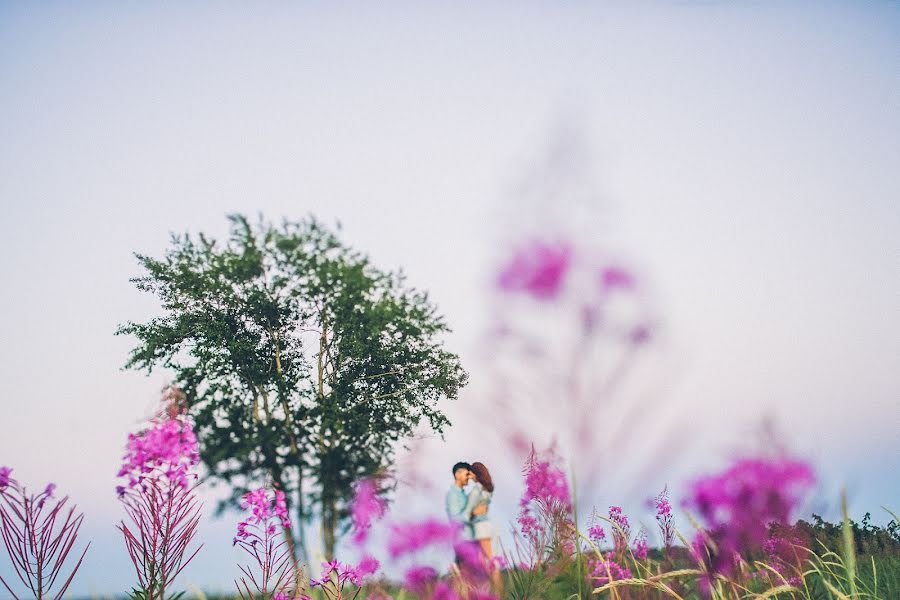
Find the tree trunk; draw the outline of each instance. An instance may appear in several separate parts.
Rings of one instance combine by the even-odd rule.
[[[330,495],[330,489],[328,497],[325,494],[325,490],[323,490],[322,509],[322,530],[323,544],[326,560],[330,561],[334,559],[335,547],[335,533],[337,524],[336,503],[334,497]]]
[[[297,530],[296,541],[300,557],[303,562],[309,563],[309,554],[306,546],[305,525],[305,521],[306,515],[304,510],[303,497],[303,472],[300,468],[298,477],[297,504],[297,511],[298,526]]]

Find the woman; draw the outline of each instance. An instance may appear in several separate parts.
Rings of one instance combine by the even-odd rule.
[[[489,507],[494,487],[490,474],[486,466],[480,462],[473,462],[470,470],[473,476],[474,486],[468,495],[466,511],[471,520],[475,538],[478,542],[487,560],[493,559],[492,544],[494,534],[493,527],[487,512],[477,515],[471,513],[477,506],[482,505]]]

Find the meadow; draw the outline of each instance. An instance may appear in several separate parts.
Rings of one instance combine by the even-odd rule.
[[[588,597],[621,599],[692,598],[868,598],[889,600],[900,597],[900,526],[896,517],[885,527],[872,525],[868,514],[859,522],[830,523],[815,514],[811,520],[792,520],[792,514],[815,479],[810,466],[786,456],[743,458],[724,471],[695,480],[689,497],[673,505],[665,490],[651,500],[658,531],[633,531],[627,515],[614,505],[603,515],[594,514],[586,527],[576,527],[569,482],[557,455],[533,452],[524,467],[523,488],[513,545],[489,561],[444,518],[385,524],[391,532],[385,549],[370,547],[369,532],[384,516],[387,508],[374,479],[358,483],[351,509],[353,543],[364,553],[361,561],[351,564],[333,560],[316,568],[295,559],[284,534],[290,527],[284,493],[264,487],[249,491],[243,499],[244,516],[236,526],[234,543],[247,552],[233,598],[274,599],[518,599],[568,600]],[[146,429],[130,436],[118,492],[128,517],[119,526],[139,584],[123,597],[164,599],[182,597],[175,580],[200,549],[194,534],[200,515],[196,494],[197,445],[188,416],[171,412],[153,419]],[[0,469],[0,513],[5,551],[19,580],[1,580],[12,598],[62,598],[89,549],[77,540],[82,514],[50,484],[39,493],[29,493],[8,466]],[[419,553],[431,548],[457,555],[457,564],[443,573],[415,561]],[[403,581],[390,581],[380,574],[381,561],[407,564]],[[674,510],[686,510],[697,529],[688,535],[672,526]],[[219,600],[196,591],[190,596]]]
[[[134,571],[134,586],[121,594],[134,600],[175,600],[185,595],[183,573],[203,546],[198,536],[200,475],[215,476],[231,485],[241,514],[232,539],[245,561],[222,567],[236,574],[233,597],[244,600],[379,599],[461,600],[688,599],[799,598],[803,599],[900,599],[900,521],[895,515],[885,528],[850,520],[844,498],[841,524],[799,514],[818,483],[814,465],[782,448],[745,452],[718,472],[700,473],[687,484],[683,497],[671,498],[667,487],[648,500],[656,530],[637,528],[620,506],[577,508],[572,461],[627,451],[627,438],[604,450],[608,437],[592,435],[591,418],[611,398],[628,367],[654,334],[654,322],[641,307],[638,278],[625,266],[568,242],[525,242],[497,269],[498,312],[486,345],[495,362],[483,364],[499,390],[491,410],[503,413],[511,448],[525,459],[512,539],[489,557],[442,513],[417,521],[388,517],[394,444],[426,422],[439,434],[449,423],[436,402],[454,398],[468,378],[455,355],[444,350],[438,336],[448,329],[425,294],[404,288],[402,275],[382,272],[313,219],[276,227],[234,216],[232,239],[223,247],[206,238],[174,237],[174,247],[163,260],[138,256],[149,275],[135,280],[140,289],[158,293],[167,315],[144,324],[130,322],[120,330],[139,339],[128,366],[149,369],[159,364],[175,370],[178,384],[166,388],[158,411],[127,438],[116,489],[124,517],[116,524]],[[26,487],[37,475],[0,466],[0,529],[4,552],[2,588],[12,598],[62,599],[91,550],[79,536],[83,515],[56,486]],[[553,432],[561,439],[577,440],[568,454],[534,439],[527,417],[552,412],[525,402],[534,396],[553,403],[572,428]],[[318,510],[327,562],[311,564],[294,527]],[[333,551],[344,524],[359,560],[344,562]],[[438,552],[448,558],[440,570],[421,558]],[[674,526],[678,511],[693,525],[687,532]],[[576,480],[589,482],[601,474],[592,466]],[[387,533],[382,543],[369,534],[376,525]],[[615,365],[608,373],[597,370],[600,363]],[[386,565],[403,578],[384,576]]]

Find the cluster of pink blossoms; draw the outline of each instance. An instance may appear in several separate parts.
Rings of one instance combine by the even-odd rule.
[[[0,491],[9,486],[11,479],[12,468],[6,467],[0,467]]]
[[[668,499],[668,491],[665,487],[652,501],[652,505],[656,510],[655,518],[663,540],[663,544],[666,549],[670,548],[674,543],[675,532],[673,522],[673,514],[672,507]]]
[[[565,276],[570,266],[573,252],[571,246],[566,243],[549,244],[537,241],[517,249],[511,261],[500,272],[497,281],[499,288],[508,292],[523,291],[541,300],[549,300],[557,296],[561,290]]]
[[[610,519],[615,525],[612,531],[615,552],[620,555],[627,549],[630,536],[630,525],[628,517],[623,512],[621,507],[617,506],[610,506],[608,514]]]
[[[319,587],[326,588],[330,586],[342,587],[348,581],[358,587],[362,585],[364,577],[375,573],[381,565],[378,560],[370,556],[365,556],[358,565],[354,566],[350,564],[341,563],[336,560],[322,563],[322,572],[319,579],[311,579],[309,584],[313,587]]]
[[[796,528],[780,526],[775,529],[763,545],[763,550],[767,557],[766,564],[771,567],[783,577],[790,585],[801,585],[803,568],[809,557],[809,541],[803,538]],[[760,576],[770,576],[769,572],[761,572]]]
[[[446,580],[439,580],[437,570],[427,566],[415,566],[406,571],[404,582],[406,588],[429,600],[498,600],[495,596],[485,591],[476,588],[468,591],[465,596],[461,596]]]
[[[437,544],[444,545],[452,545],[458,541],[461,529],[459,524],[437,519],[429,519],[419,522],[391,526],[391,537],[388,542],[388,551],[392,558],[397,558],[404,555],[416,552],[428,546]]]
[[[648,541],[647,539],[648,535],[646,530],[642,528],[639,532],[634,541],[633,544],[632,552],[635,558],[642,560],[647,558],[649,551]]]
[[[189,487],[189,479],[198,477],[189,473],[200,461],[197,439],[190,421],[187,417],[152,420],[150,426],[143,431],[135,434],[129,434],[122,466],[116,476],[128,478],[127,488],[135,488],[142,485],[145,479],[164,476],[177,485],[184,488]],[[126,490],[125,486],[117,486],[117,493],[122,496]]]
[[[700,554],[713,554],[709,566],[714,571],[730,572],[734,565],[733,556],[738,553],[750,553],[761,548],[768,538],[769,526],[773,523],[789,524],[793,513],[816,480],[812,468],[805,462],[783,458],[755,458],[739,460],[722,473],[694,481],[686,506],[698,512],[705,522],[706,529],[719,551],[714,554],[708,551]]]
[[[571,497],[567,480],[565,475],[561,469],[555,466],[548,460],[534,458],[526,465],[525,474],[525,491],[520,501],[520,506],[525,507],[533,500],[549,506],[558,505],[567,508],[571,508]]]
[[[601,586],[612,581],[626,579],[630,579],[632,576],[630,569],[621,565],[613,558],[611,552],[605,557],[601,554],[599,559],[595,559],[589,562],[589,567],[591,570],[591,576],[597,586]]]
[[[373,522],[383,517],[386,511],[386,505],[384,500],[380,495],[374,480],[367,478],[357,484],[351,507],[351,518],[353,529],[353,542],[359,545],[365,543]]]
[[[285,528],[290,528],[290,523],[284,491],[275,489],[271,499],[266,488],[260,488],[247,492],[242,498],[241,507],[246,510],[250,509],[250,514],[245,520],[238,522],[237,533],[232,543],[236,544],[242,540],[255,545],[262,537],[254,529],[259,532],[263,532],[265,536],[273,536],[276,532],[276,519]]]
[[[588,535],[591,540],[597,544],[598,544],[606,539],[606,534],[604,528],[599,524],[595,524],[590,526],[588,530]]]

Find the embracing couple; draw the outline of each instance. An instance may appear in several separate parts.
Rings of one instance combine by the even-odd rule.
[[[490,562],[493,557],[492,544],[494,531],[488,516],[488,510],[494,488],[490,473],[484,464],[480,462],[469,463],[460,461],[452,467],[454,481],[446,496],[446,510],[449,518],[462,524],[464,539],[477,541],[486,560]],[[469,486],[468,492],[464,489]]]

